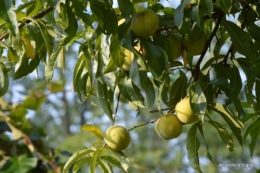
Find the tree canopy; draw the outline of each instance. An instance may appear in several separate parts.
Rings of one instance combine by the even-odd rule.
[[[15,157],[6,157],[14,155],[0,147],[1,154],[0,168],[6,173],[19,169],[21,173],[39,169],[43,162],[49,165],[48,168],[54,172],[77,172],[85,165],[89,165],[89,172],[95,172],[98,166],[102,172],[112,172],[117,169],[128,172],[130,161],[125,151],[116,151],[108,147],[103,139],[105,134],[101,127],[102,123],[88,121],[80,129],[94,135],[92,146],[71,154],[64,152],[54,152],[70,156],[66,164],[58,165],[53,162],[54,156],[49,158],[32,143],[34,129],[27,117],[28,110],[36,110],[43,104],[47,96],[39,91],[47,86],[50,93],[63,92],[66,77],[59,81],[52,80],[57,69],[62,69],[63,73],[67,72],[73,75],[73,89],[81,103],[88,100],[93,107],[98,107],[105,114],[111,125],[122,124],[122,115],[118,116],[119,103],[128,104],[137,115],[137,119],[145,114],[159,113],[156,116],[141,122],[131,128],[124,122],[130,134],[134,131],[148,124],[156,124],[159,118],[167,113],[177,114],[176,106],[181,100],[188,98],[191,110],[199,119],[189,125],[182,122],[183,128],[187,128],[186,147],[190,167],[198,172],[202,172],[200,161],[200,146],[204,145],[207,158],[218,168],[216,156],[211,154],[211,143],[214,138],[209,140],[205,126],[209,126],[216,131],[224,146],[231,152],[235,149],[237,144],[248,149],[252,158],[259,142],[260,122],[260,39],[259,30],[260,2],[256,0],[245,1],[241,0],[234,1],[228,0],[181,0],[175,8],[172,1],[148,0],[40,0],[17,0],[0,0],[0,124],[1,143],[15,141],[15,144],[23,143]],[[19,104],[10,104],[4,97],[11,88],[10,81],[15,80],[21,81],[31,74],[35,74],[35,81],[44,78],[44,82]],[[159,26],[154,33],[146,36],[146,33],[139,35],[133,29],[133,17],[148,9],[153,11],[159,19]],[[65,66],[74,57],[67,52],[72,49],[77,52],[77,62],[71,67]],[[35,151],[40,159],[34,156]],[[144,28],[148,24],[146,18]],[[12,136],[8,135],[7,131],[11,132]],[[179,39],[176,44],[174,39]]]

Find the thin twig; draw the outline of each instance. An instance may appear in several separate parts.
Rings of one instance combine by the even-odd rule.
[[[120,96],[121,94],[119,90],[119,93],[117,97],[117,103],[115,108],[114,115],[112,123],[112,125],[114,125],[115,119],[116,119],[119,106]]]
[[[161,109],[162,112],[163,111],[172,110],[174,107],[169,107],[165,108]],[[151,113],[161,112],[160,111],[160,110],[156,109],[158,110],[154,110],[148,111]]]
[[[158,118],[156,119],[154,119],[139,125],[134,126],[134,127],[129,129],[128,131],[130,131],[138,127],[140,127],[151,123],[152,124],[158,120]]]
[[[205,46],[197,63],[196,64],[193,75],[194,81],[197,81],[199,76],[200,69],[200,65],[203,59],[204,58],[209,46],[210,46],[212,40],[214,36],[215,36],[220,24],[222,20],[225,15],[226,14],[222,11],[221,11],[218,18],[218,21],[217,21],[215,26],[208,40],[207,41]]]

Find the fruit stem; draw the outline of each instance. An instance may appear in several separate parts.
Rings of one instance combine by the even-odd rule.
[[[215,26],[208,40],[207,41],[205,46],[202,52],[193,72],[193,75],[194,81],[197,81],[199,76],[200,69],[200,65],[203,59],[204,58],[209,46],[210,46],[212,40],[214,36],[215,36],[220,24],[222,20],[225,15],[226,14],[222,11],[221,10],[218,18],[218,21],[217,21]]]

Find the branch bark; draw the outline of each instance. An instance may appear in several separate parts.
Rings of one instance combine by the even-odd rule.
[[[214,28],[209,38],[206,43],[206,46],[204,48],[198,61],[196,64],[195,68],[193,72],[193,75],[194,81],[197,81],[199,76],[200,69],[200,65],[203,59],[204,58],[209,46],[210,46],[211,42],[217,31],[222,20],[225,15],[225,14],[222,10],[219,15],[218,19]]]

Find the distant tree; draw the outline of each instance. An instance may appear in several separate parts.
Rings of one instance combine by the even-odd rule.
[[[65,51],[76,44],[78,57],[73,73],[73,88],[81,102],[88,100],[94,105],[99,107],[106,114],[112,125],[117,125],[119,102],[125,102],[141,116],[140,112],[145,110],[150,113],[158,113],[162,115],[127,129],[130,134],[139,127],[154,123],[156,124],[156,131],[164,140],[172,137],[173,122],[185,128],[190,121],[191,125],[187,134],[186,145],[187,153],[190,165],[198,172],[202,172],[199,157],[200,144],[205,145],[207,158],[214,164],[218,166],[214,156],[209,152],[213,138],[209,143],[204,126],[209,126],[216,131],[229,151],[233,151],[235,142],[242,147],[247,146],[252,157],[257,145],[260,129],[260,49],[259,22],[260,8],[259,1],[251,0],[247,1],[241,0],[236,1],[226,0],[182,0],[176,9],[161,2],[153,0],[116,0],[62,0],[50,1],[22,0],[18,6],[18,1],[2,0],[0,4],[0,97],[8,92],[10,80],[21,79],[33,72],[37,75],[43,73],[46,80],[43,87],[48,84],[50,92],[54,93],[64,91],[64,80],[58,81],[52,81],[56,66],[66,71],[65,61],[69,61],[70,56],[66,56]],[[113,172],[113,166],[128,172],[129,160],[121,150],[116,151],[112,144],[115,137],[103,133],[97,124],[88,120],[88,124],[81,125],[81,129],[91,132],[97,137],[92,147],[74,153],[67,162],[59,167],[53,161],[58,154],[68,155],[69,153],[56,151],[52,158],[41,157],[46,152],[34,148],[33,142],[38,142],[44,145],[42,141],[33,141],[33,136],[42,133],[32,128],[30,121],[26,117],[28,109],[36,110],[44,102],[46,95],[39,90],[34,90],[30,96],[17,105],[8,104],[3,96],[0,103],[1,139],[1,158],[0,167],[6,173],[16,170],[23,172],[31,172],[42,169],[43,162],[48,163],[48,168],[56,172],[77,172],[85,165],[89,165],[90,172],[95,172],[97,165],[104,172]],[[16,157],[4,157],[13,154],[4,149],[11,147],[9,143],[20,146]],[[69,124],[69,114],[65,114],[67,133],[70,133]],[[168,121],[159,121],[167,113],[172,114]],[[42,159],[38,159],[32,154],[28,157],[25,153],[35,153]],[[121,139],[117,139],[116,144],[126,144]],[[64,109],[70,109],[64,99]],[[7,131],[11,131],[13,138],[8,137]],[[179,119],[171,118],[174,114]],[[186,99],[185,104],[179,104]],[[166,4],[173,3],[167,0]],[[219,121],[220,116],[224,121]],[[118,131],[114,135],[120,135]],[[189,116],[193,117],[191,122]]]

